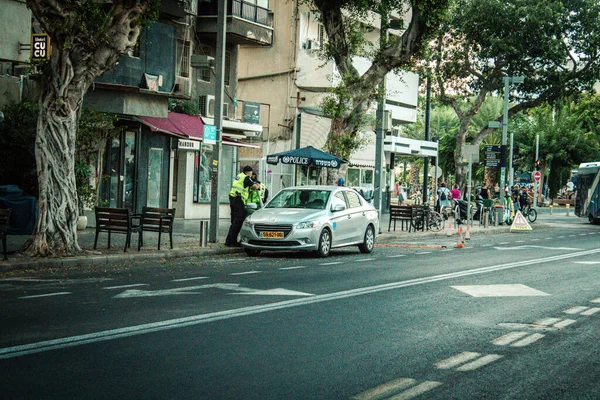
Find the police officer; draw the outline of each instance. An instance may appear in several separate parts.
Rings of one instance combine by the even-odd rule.
[[[251,178],[253,182],[259,185],[259,190],[251,189],[249,192],[249,202],[257,204],[259,207],[265,204],[268,198],[268,191],[263,183],[258,180],[257,174],[253,171]]]
[[[237,175],[232,185],[229,195],[231,214],[231,225],[225,241],[225,246],[238,247],[242,245],[237,240],[238,235],[242,227],[244,221],[247,215],[247,211],[245,207],[249,197],[249,189],[259,189],[259,184],[255,183],[251,178],[253,169],[249,166],[245,166],[240,174]]]

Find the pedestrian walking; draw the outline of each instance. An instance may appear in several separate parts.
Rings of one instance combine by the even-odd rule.
[[[456,183],[451,191],[451,196],[452,194],[451,200],[460,200],[461,196],[461,192],[459,189],[457,184]]]
[[[229,198],[231,214],[231,225],[225,241],[225,246],[236,247],[240,247],[241,245],[238,241],[238,236],[244,221],[247,215],[246,205],[248,202],[250,188],[258,190],[261,186],[255,183],[251,177],[253,171],[250,166],[245,166],[242,171],[242,172],[237,175],[233,183],[229,194]]]
[[[451,191],[447,188],[446,182],[441,182],[440,187],[438,190],[438,206],[441,213],[446,208],[451,208],[451,203],[452,195]]]

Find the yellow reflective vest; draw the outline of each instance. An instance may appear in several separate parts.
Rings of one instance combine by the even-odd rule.
[[[239,194],[244,204],[248,203],[249,192],[248,188],[244,188],[244,181],[247,176],[244,172],[238,174],[232,184],[231,189],[229,194],[232,198]]]
[[[259,184],[260,188],[258,190],[254,189],[250,190],[249,198],[249,202],[251,202],[255,203],[260,206],[261,202],[264,202],[264,197],[265,199],[266,186],[262,183]]]

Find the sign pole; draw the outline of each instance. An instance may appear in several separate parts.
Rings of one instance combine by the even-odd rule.
[[[534,202],[534,207],[538,207],[538,195],[537,197],[538,191],[538,182],[539,181],[535,180],[534,187],[534,199],[533,204]],[[536,137],[536,153],[535,160],[537,161],[539,158],[539,134],[537,134]]]

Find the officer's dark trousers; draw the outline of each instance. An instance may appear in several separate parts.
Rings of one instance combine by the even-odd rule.
[[[236,197],[229,196],[231,213],[231,225],[227,236],[225,242],[226,245],[235,245],[237,242],[237,238],[242,227],[244,221],[247,215],[247,211],[242,200],[240,196],[234,196]]]

